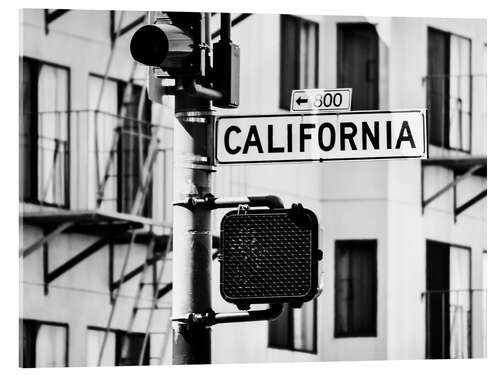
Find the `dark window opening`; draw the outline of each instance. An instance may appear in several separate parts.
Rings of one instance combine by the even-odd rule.
[[[343,88],[352,88],[352,110],[375,110],[379,108],[379,39],[375,26],[368,23],[344,23],[338,25],[338,40],[337,86]]]
[[[152,217],[152,197],[153,177],[147,178],[149,172],[146,167],[150,145],[152,145],[152,104],[142,86],[133,84],[129,87],[130,92],[126,93],[128,82],[115,79],[108,78],[104,87],[102,77],[91,75],[90,80],[90,94],[102,93],[98,125],[98,135],[103,148],[99,162],[102,170],[108,163],[108,159],[111,159],[111,173],[106,177],[101,175],[99,185],[105,183],[106,198],[102,203],[103,207],[125,213],[131,213],[146,217]],[[112,141],[115,130],[118,134],[118,143],[114,145]],[[148,181],[143,187],[141,181]],[[137,210],[142,204],[142,210]],[[94,96],[88,99],[95,100]],[[96,109],[96,103],[92,108]]]
[[[462,358],[471,358],[471,306],[472,292],[470,288],[470,249],[441,242],[427,240],[426,246],[426,290],[424,294],[426,306],[426,358],[437,359]]]
[[[292,309],[289,305],[285,305],[283,313],[276,319],[269,322],[268,331],[268,346],[272,348],[313,353],[317,353],[317,302],[314,300],[304,304],[300,309]]]
[[[140,364],[140,355],[143,343],[145,339],[145,334],[141,333],[131,333],[119,332],[116,336],[116,366],[135,366]],[[150,355],[150,343],[149,336],[146,345],[142,365],[149,365]]]
[[[318,56],[319,24],[290,15],[281,15],[280,83],[280,108],[289,110],[290,106],[291,94],[293,90],[298,89],[316,88],[318,85]]]
[[[377,255],[377,240],[343,240],[336,241],[335,256],[335,337],[352,337],[377,336]]]
[[[122,330],[110,329],[106,336],[106,330],[99,327],[88,327],[87,332],[87,366],[97,366],[99,362],[99,356],[101,356],[101,351],[105,336],[106,338],[105,348],[102,351],[101,366],[136,366],[140,364],[140,359],[142,347],[144,346],[142,365],[150,365],[150,337],[146,337],[145,333],[130,332],[128,333]]]
[[[471,142],[471,108],[472,104],[471,91],[472,86],[471,67],[471,40],[446,32],[429,27],[428,32],[428,55],[426,85],[427,91],[427,100],[429,127],[429,143],[448,149],[470,152]]]
[[[138,192],[141,188],[141,177],[147,173],[144,169],[145,162],[148,154],[148,150],[151,142],[151,106],[152,104],[146,94],[144,97],[144,103],[140,103],[143,90],[142,86],[134,85],[132,87],[130,101],[122,104],[121,101],[124,97],[126,83],[121,81],[118,87],[119,91],[118,97],[120,100],[120,109],[123,104],[126,119],[123,121],[118,154],[119,158],[118,193],[119,198],[118,203],[118,209],[120,212],[131,213]],[[146,217],[152,217],[152,187],[153,182],[152,177],[148,184],[146,197],[145,197],[142,210],[139,215]],[[142,107],[141,120],[133,120],[139,118],[138,114]]]
[[[68,367],[68,326],[62,323],[46,322],[24,319],[19,319],[20,337],[20,345],[19,366],[23,368],[48,367]]]
[[[25,202],[67,208],[69,204],[69,69],[29,58],[23,57],[20,61],[20,115],[19,138],[20,145],[19,166],[19,191],[20,199]]]

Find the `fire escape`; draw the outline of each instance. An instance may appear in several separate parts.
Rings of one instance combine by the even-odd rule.
[[[39,137],[35,144],[38,148],[38,176],[39,182],[38,195],[39,207],[24,210],[21,214],[22,224],[41,228],[43,236],[32,243],[25,244],[19,253],[21,260],[40,249],[43,253],[43,271],[44,293],[48,294],[52,283],[97,252],[108,249],[108,281],[111,309],[106,330],[106,339],[110,330],[120,289],[126,283],[136,277],[141,276],[127,333],[133,332],[133,323],[138,312],[146,309],[148,313],[147,326],[141,351],[140,364],[149,364],[154,359],[145,349],[149,342],[151,321],[155,311],[169,307],[160,305],[159,300],[172,290],[172,283],[163,281],[170,267],[171,238],[172,234],[168,211],[169,199],[167,193],[171,177],[173,129],[154,124],[145,118],[146,88],[143,80],[142,87],[136,83],[138,66],[132,63],[130,76],[123,88],[120,104],[116,114],[101,110],[104,93],[104,87],[109,80],[109,72],[118,39],[145,21],[145,13],[123,27],[124,11],[120,15],[117,26],[115,11],[110,11],[110,52],[95,109],[59,111],[34,114],[37,124],[51,128],[59,128],[68,124],[77,129],[91,129],[89,145],[84,155],[77,155],[85,160],[74,170],[69,170],[69,154],[68,141]],[[53,268],[49,268],[50,244],[55,238],[63,234],[85,234],[94,240],[75,255]],[[68,183],[70,179],[89,190],[87,203],[76,208],[70,204]],[[61,9],[44,11],[45,33],[49,34],[51,24],[70,11]],[[132,249],[138,246],[146,249],[143,263],[134,268],[127,267]],[[152,305],[139,306],[143,289],[147,286],[152,287]],[[116,279],[115,264],[115,251],[125,251],[125,259]],[[162,353],[165,349],[169,327],[160,333],[165,336]],[[146,271],[152,267],[152,281],[145,279]],[[164,360],[161,352],[156,358],[159,364]],[[80,174],[86,167],[90,173],[86,176]],[[105,346],[104,341],[100,350],[99,363]],[[120,357],[120,363],[126,364],[129,359]]]
[[[20,250],[20,256],[24,258],[41,247],[48,257],[48,243],[62,233],[79,233],[93,235],[99,235],[100,239],[69,261],[52,271],[46,270],[46,291],[51,282],[105,246],[109,246],[111,253],[114,245],[129,243],[133,237],[137,243],[147,244],[154,239],[156,252],[165,249],[171,234],[171,223],[167,223],[167,213],[163,211],[159,213],[153,211],[150,197],[153,186],[159,186],[159,190],[166,191],[169,176],[162,174],[161,180],[154,175],[157,169],[167,169],[172,162],[172,129],[155,125],[143,120],[146,86],[142,84],[136,118],[127,117],[127,105],[132,104],[133,89],[136,81],[137,65],[132,59],[131,72],[123,96],[121,108],[118,116],[99,109],[103,94],[103,88],[106,83],[117,40],[145,22],[147,17],[147,13],[142,14],[127,24],[123,25],[124,12],[109,11],[109,33],[111,49],[96,108],[87,110],[60,111],[56,113],[38,113],[39,121],[45,118],[52,122],[68,121],[78,127],[91,125],[94,129],[94,141],[93,150],[89,150],[89,154],[94,154],[93,162],[97,185],[95,195],[95,206],[85,210],[65,209],[70,204],[54,201],[49,206],[41,206],[39,211],[22,212],[22,223],[43,228],[44,236]],[[62,158],[67,157],[67,146],[63,141],[55,139],[55,145],[46,174],[48,178],[43,191],[41,201],[48,195],[56,196],[59,190],[63,190],[67,200],[69,194],[66,187],[59,189],[53,181],[59,172]],[[129,176],[135,172],[134,189],[127,202],[120,202],[116,195],[118,174]],[[72,10],[66,9],[44,9],[45,34],[50,35],[50,25]],[[124,170],[128,163],[136,162],[123,146],[127,142],[134,145],[138,167]],[[232,18],[231,25],[235,26],[247,18],[252,14],[244,13]],[[113,129],[104,133],[108,138],[105,146],[99,138],[103,133],[98,130],[108,127]],[[168,207],[167,199],[164,195],[159,202],[153,202]],[[69,168],[66,162],[62,172],[68,180]],[[136,270],[125,277],[125,282],[139,273]],[[220,36],[220,29],[213,32],[212,40]],[[168,292],[171,287],[161,290],[161,296]],[[110,284],[111,291],[117,286],[115,282]],[[155,265],[155,257],[147,264]],[[214,248],[219,240],[214,237]],[[105,160],[99,155],[106,154]],[[88,155],[91,163],[92,155]]]
[[[69,177],[67,158],[67,145],[56,139],[49,165],[44,166],[47,183],[43,182],[41,202],[45,202],[48,196],[52,197],[51,204],[36,210],[22,213],[22,223],[42,228],[44,233],[43,237],[21,249],[19,256],[26,257],[38,249],[43,248],[46,255],[49,242],[62,233],[80,233],[101,237],[97,241],[69,261],[52,271],[47,270],[45,279],[47,286],[54,280],[94,253],[106,246],[112,250],[114,245],[130,242],[133,232],[136,243],[147,244],[153,239],[155,243],[155,253],[165,249],[171,232],[165,213],[151,212],[152,180],[156,184],[166,182],[167,176],[163,175],[163,181],[158,181],[156,174],[158,168],[167,166],[170,157],[172,133],[170,129],[155,125],[142,119],[144,110],[145,94],[145,86],[143,85],[136,118],[128,117],[127,107],[131,104],[137,66],[133,64],[130,77],[123,92],[122,104],[117,114],[109,113],[98,109],[104,91],[101,89],[96,109],[37,113],[39,122],[49,122],[55,126],[62,122],[68,122],[77,127],[92,126],[94,130],[94,150],[89,149],[86,156],[88,163],[92,163],[96,186],[88,189],[95,189],[94,204],[89,204],[87,209],[71,209],[68,202],[63,204],[56,197],[63,188],[58,187],[61,183],[55,179],[62,167],[66,176],[61,181],[66,185]],[[110,11],[110,32],[111,50],[102,86],[108,81],[109,66],[115,50],[115,41],[146,20],[144,14],[126,26],[121,26],[123,14],[120,18],[120,26],[116,28],[114,11]],[[45,31],[48,35],[50,24],[71,10],[62,9],[50,10],[44,10]],[[121,185],[132,185],[129,192],[122,194],[122,198],[117,197],[117,189],[122,188],[117,182],[119,178],[123,179]],[[108,134],[112,134],[106,144],[100,137]],[[64,201],[69,200],[67,187],[64,187]],[[168,205],[163,196],[160,203]]]
[[[427,86],[428,99],[435,81],[447,88],[435,90],[440,94],[448,93],[441,105],[448,106],[445,111],[438,107],[437,112],[441,115],[441,119],[430,113],[433,109],[431,100],[429,106],[428,128],[429,138],[429,158],[421,161],[421,201],[422,215],[426,215],[429,205],[447,193],[452,192],[452,211],[454,225],[458,222],[460,216],[487,196],[487,161],[485,143],[482,150],[477,151],[478,143],[471,142],[481,136],[481,124],[486,132],[486,110],[477,106],[473,109],[479,113],[472,119],[472,87],[484,89],[484,101],[486,97],[486,76],[482,74],[444,75],[425,76],[422,83]],[[421,294],[426,307],[426,358],[472,358],[473,326],[473,314],[481,315],[485,320],[487,289],[472,289],[469,283],[467,288],[460,289],[427,290]],[[450,178],[434,191],[426,191],[426,181],[430,182],[438,175],[442,177],[444,171]],[[464,185],[470,195],[459,200],[461,189]],[[468,85],[469,94],[462,97],[455,92],[460,91],[460,84],[466,92]],[[450,87],[454,87],[455,94],[450,94]],[[483,321],[483,331],[485,326],[485,321]]]
[[[472,132],[475,128],[473,122],[471,104],[464,110],[463,98],[450,95],[447,111],[442,113],[441,134],[437,136],[438,142],[432,140],[432,117],[429,115],[429,158],[421,161],[421,196],[422,214],[424,214],[427,206],[441,196],[451,190],[453,194],[453,210],[454,222],[457,222],[457,217],[482,199],[486,197],[487,159],[485,152],[474,152],[472,145],[472,139],[476,133]],[[436,191],[427,193],[424,188],[427,171],[434,167],[438,167],[452,172],[452,179]],[[479,191],[465,202],[458,204],[457,197],[457,191],[459,184],[474,177],[484,178],[484,189]],[[473,87],[472,80],[484,80],[484,92],[486,92],[485,83],[486,79],[485,75],[462,75],[426,76],[422,82],[427,85],[427,90],[432,90],[431,81],[437,81],[444,85],[454,81],[461,82],[467,78],[469,87]],[[485,110],[483,120],[486,121]],[[459,82],[454,85],[459,86]],[[429,112],[434,109],[429,108]]]
[[[106,82],[110,80],[108,75],[118,39],[146,21],[147,13],[122,26],[125,12],[121,12],[117,23],[117,12],[110,10],[110,52],[95,109],[48,112],[26,115],[37,117],[39,123],[48,123],[56,128],[62,123],[71,123],[73,128],[87,127],[93,131],[85,157],[90,169],[91,181],[79,177],[81,165],[74,171],[69,168],[69,142],[58,139],[37,140],[37,146],[45,142],[51,144],[42,161],[41,185],[38,189],[38,206],[20,213],[21,224],[41,228],[43,235],[36,241],[23,245],[18,254],[22,260],[38,250],[43,252],[43,273],[44,291],[47,296],[53,282],[99,251],[108,249],[108,283],[111,306],[105,337],[100,350],[98,365],[100,365],[107,337],[109,333],[120,288],[135,277],[141,277],[126,333],[131,332],[138,312],[142,310],[150,311],[139,364],[150,364],[154,358],[159,364],[163,363],[167,339],[170,331],[169,326],[163,332],[149,332],[154,311],[171,308],[160,304],[160,300],[172,290],[172,281],[164,282],[162,276],[170,267],[172,244],[172,231],[169,212],[170,198],[166,193],[171,190],[173,156],[172,151],[173,129],[154,124],[145,119],[146,86],[143,78],[139,94],[136,89],[138,65],[133,60],[129,78],[124,88],[118,115],[100,109]],[[54,269],[49,268],[50,244],[60,234],[83,234],[97,239]],[[89,190],[89,202],[85,208],[70,207],[68,183],[72,174],[77,176],[77,184],[86,185]],[[164,335],[163,347],[159,355],[146,358],[145,350],[150,336],[158,333]],[[137,244],[146,249],[146,256],[142,264],[130,270],[127,266],[130,252]],[[70,11],[64,9],[46,10],[44,12],[45,33],[49,36],[51,24]],[[138,306],[145,285],[152,287],[152,304],[148,306]],[[120,277],[115,277],[115,254],[116,250],[125,251],[125,260],[118,273]],[[233,26],[247,18],[250,14],[242,14],[232,20]],[[151,282],[145,279],[146,272],[151,266],[153,276]],[[213,237],[213,248],[218,248],[218,238]],[[213,40],[219,36],[220,29],[212,34]],[[218,256],[215,250],[213,260]]]

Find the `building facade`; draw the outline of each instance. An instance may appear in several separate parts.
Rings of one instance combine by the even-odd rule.
[[[316,212],[321,226],[321,295],[301,309],[288,309],[276,321],[230,324],[212,327],[212,358],[214,363],[285,361],[458,358],[486,357],[486,24],[484,20],[413,18],[267,15],[253,14],[234,25],[231,37],[241,48],[240,108],[216,111],[220,114],[261,114],[288,113],[291,89],[322,87],[352,87],[352,110],[428,108],[429,160],[374,161],[218,166],[214,186],[215,196],[279,195],[287,206],[299,202]],[[21,13],[20,90],[20,151],[21,279],[20,354],[23,367],[115,365],[171,363],[170,313],[171,267],[172,138],[176,122],[170,97],[162,106],[149,102],[144,91],[145,68],[133,64],[128,48],[132,32],[144,21],[144,12],[25,10]],[[236,309],[222,300],[218,291],[219,263],[214,259],[212,270],[212,301],[216,312]],[[213,212],[214,236],[225,211]],[[218,30],[218,16],[212,16],[212,30]]]

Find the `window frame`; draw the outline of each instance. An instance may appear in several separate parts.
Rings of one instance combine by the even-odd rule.
[[[60,327],[64,327],[66,331],[65,340],[65,344],[64,367],[69,367],[69,341],[70,329],[68,323],[54,321],[38,320],[40,319],[23,318],[19,318],[20,325],[20,329],[19,346],[20,350],[24,350],[22,332],[25,322],[27,322],[30,324],[37,324],[38,326],[45,325]],[[24,367],[22,355],[19,355],[19,368],[37,368],[36,366],[32,367]],[[35,348],[34,359],[36,365],[36,341],[35,344]]]
[[[474,344],[473,333],[475,330],[473,322],[475,318],[475,313],[477,309],[473,303],[472,282],[472,274],[473,270],[472,266],[473,260],[473,254],[471,246],[463,245],[455,243],[438,240],[430,238],[425,238],[425,271],[426,275],[425,292],[426,293],[430,291],[427,286],[427,270],[428,264],[427,249],[429,243],[434,243],[448,246],[448,250],[449,254],[452,247],[458,248],[469,253],[469,262],[468,266],[469,280],[468,279],[469,287],[469,295],[470,317],[471,326],[470,327],[470,333],[471,335],[468,342],[469,348],[469,359],[473,357]],[[425,353],[426,359],[430,359],[430,357],[427,357],[430,349],[426,332],[425,343]],[[425,318],[426,323],[429,318],[427,315],[427,309],[426,307]],[[452,291],[451,290],[448,286],[448,291]],[[449,358],[443,358],[446,359],[451,359]]]
[[[130,365],[120,365],[119,362],[121,358],[120,355],[122,347],[121,342],[122,344],[122,338],[128,335],[144,335],[146,338],[146,333],[144,332],[133,331],[127,332],[127,330],[110,328],[109,331],[115,334],[116,341],[115,344],[115,350],[114,367],[131,366],[142,366],[138,364]],[[149,363],[151,348],[151,335],[147,336],[148,343],[146,344],[146,348],[150,347],[149,348],[149,355],[144,357],[148,359],[148,363],[143,363],[142,367],[143,366],[148,366],[151,364]],[[88,330],[102,331],[107,331],[107,329],[99,326],[88,325],[86,328],[88,332]]]
[[[121,117],[120,110],[123,104],[123,95],[125,91],[126,87],[128,83],[126,80],[112,76],[106,76],[99,73],[89,72],[88,75],[89,79],[91,77],[113,82],[117,84],[117,104],[116,113],[112,114]],[[152,102],[146,94],[145,98],[146,104],[149,99],[151,106],[149,112],[152,108]],[[132,85],[137,87],[142,88],[142,85],[135,83]],[[148,119],[143,119],[139,121],[146,122],[152,122]],[[90,88],[87,85],[87,95]],[[94,109],[91,111],[95,111]],[[145,112],[148,113],[148,111]]]
[[[377,337],[378,327],[378,247],[378,239],[347,239],[343,240],[335,240],[334,259],[334,271],[335,275],[333,279],[334,287],[333,309],[334,313],[333,330],[333,335],[334,339],[351,338],[356,338]],[[336,301],[338,292],[337,285],[337,255],[341,246],[348,246],[352,248],[360,243],[367,244],[373,244],[374,268],[374,279],[375,281],[372,286],[372,292],[374,296],[373,307],[373,319],[374,325],[372,329],[365,331],[356,331],[348,330],[348,332],[339,332],[335,323],[335,317],[337,314],[337,305]]]
[[[428,132],[428,144],[446,150],[461,152],[469,155],[472,153],[473,129],[472,122],[473,124],[473,86],[472,63],[472,49],[473,47],[472,38],[456,33],[440,29],[436,27],[428,25],[426,32],[427,37],[426,41],[427,45],[426,78],[427,83],[426,92],[426,105],[429,109],[430,97],[428,85],[428,82],[430,78],[429,71],[430,65],[428,44],[429,46],[429,31],[440,33],[446,36],[448,45],[448,53],[447,57],[448,71],[448,97],[446,101],[448,108],[448,118],[446,119],[447,123],[443,124],[444,128],[444,135],[447,139],[443,139],[441,144],[431,143],[431,131]],[[470,47],[469,62],[469,115],[469,145],[468,149],[450,147],[450,127],[451,123],[450,118],[450,110],[449,106],[450,96],[450,78],[452,78],[449,72],[451,64],[451,55],[450,51],[451,45],[451,37],[453,36],[468,41]]]
[[[372,28],[376,31],[376,25],[378,24],[364,21],[359,22],[337,22],[336,27],[336,68],[336,81],[337,87],[346,86],[342,82],[344,72],[342,64],[344,55],[343,50],[344,43],[343,42],[343,35],[348,32],[348,28],[370,29]],[[377,32],[376,61],[375,79],[377,90],[374,91],[375,95],[375,104],[374,108],[368,109],[364,108],[358,110],[380,110],[380,100],[381,96],[380,92],[381,88],[381,72],[380,74],[381,64],[380,37]],[[352,85],[347,85],[347,86],[352,87]]]
[[[89,72],[88,77],[92,77],[100,79],[104,81],[110,81],[116,83],[117,87],[117,104],[116,113],[108,113],[119,119],[121,124],[120,127],[123,127],[123,120],[130,120],[143,124],[148,123],[151,129],[155,126],[152,122],[151,119],[153,108],[153,103],[146,94],[144,98],[145,104],[149,104],[149,106],[143,109],[145,114],[151,118],[139,120],[120,115],[120,110],[123,105],[124,94],[128,83],[126,80],[110,76],[105,76],[99,73]],[[129,213],[125,209],[125,194],[123,190],[123,179],[124,177],[119,166],[122,162],[123,155],[120,151],[122,143],[122,137],[120,136],[118,147],[118,151],[116,154],[116,162],[118,167],[116,193],[116,211],[120,213]],[[145,200],[142,212],[139,213],[138,216],[152,219],[154,202],[152,190],[150,189]],[[131,84],[134,86],[142,89],[141,85],[134,83]],[[149,183],[152,187],[154,175]],[[102,111],[93,109],[92,111],[101,112]],[[87,88],[87,94],[90,89],[89,85]]]
[[[21,79],[21,74],[23,62],[28,60],[28,64],[37,64],[37,79],[31,88],[36,103],[35,124],[29,124],[36,129],[36,135],[32,135],[32,142],[37,144],[31,146],[35,152],[30,161],[32,165],[34,161],[36,166],[31,173],[32,183],[37,186],[31,186],[29,198],[24,196],[24,188],[20,187],[23,191],[19,198],[21,202],[56,208],[69,209],[71,200],[70,194],[71,190],[71,177],[70,173],[71,165],[71,118],[70,114],[71,110],[71,68],[68,66],[37,58],[24,55],[19,55],[20,75]],[[38,81],[40,72],[43,65],[65,70],[68,76],[67,85],[67,108],[64,110],[68,113],[66,129],[67,139],[67,151],[65,157],[66,166],[64,172],[64,195],[65,199],[63,204],[52,203],[41,201],[38,196],[38,186],[39,180],[38,169],[39,131],[38,127],[39,123],[38,93]],[[22,89],[20,86],[20,93],[19,97],[20,101],[19,106],[20,117],[19,122],[23,121],[22,117],[25,110],[22,106]],[[22,171],[19,169],[20,175]],[[21,153],[21,149],[18,151]]]
[[[267,347],[271,349],[286,350],[295,352],[299,352],[311,354],[318,354],[318,321],[317,317],[318,313],[317,298],[316,298],[306,303],[313,303],[313,346],[311,350],[306,349],[294,348],[294,342],[293,311],[294,309],[288,304],[283,305],[284,309],[288,309],[289,316],[287,324],[288,330],[288,343],[284,345],[279,345],[271,343],[270,326],[271,322],[268,323],[268,343]]]
[[[293,80],[296,85],[300,85],[300,70],[301,72],[300,59],[301,47],[300,38],[302,27],[305,24],[312,26],[314,28],[315,40],[314,69],[314,87],[298,87],[295,89],[309,89],[318,88],[319,82],[319,49],[320,45],[319,41],[320,37],[320,25],[318,22],[291,14],[280,14],[280,21],[279,25],[280,31],[280,44],[279,67],[279,109],[289,110],[290,108],[291,92],[285,95],[284,96],[285,84],[285,79],[282,67],[285,62],[283,60],[283,56],[285,52],[284,33],[284,19],[287,18],[294,20],[295,26],[299,32],[298,48],[295,49],[294,59],[297,61],[297,67],[294,72]]]

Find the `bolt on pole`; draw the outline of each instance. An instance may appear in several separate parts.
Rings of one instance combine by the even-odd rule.
[[[211,309],[211,255],[212,243],[210,210],[201,205],[193,208],[178,206],[173,206],[173,316],[180,316],[192,313],[205,313]],[[209,100],[185,95],[177,95],[175,99],[175,108],[176,116],[179,121],[174,130],[174,165],[173,169],[174,201],[180,201],[192,197],[201,197],[212,191],[212,176],[215,171],[213,160],[213,137],[214,115]],[[173,343],[172,364],[211,364],[211,328],[204,324],[190,324],[174,321],[172,325],[173,335]],[[201,35],[200,40],[210,45],[209,14],[201,13],[199,26]],[[208,55],[205,62],[209,64]]]

